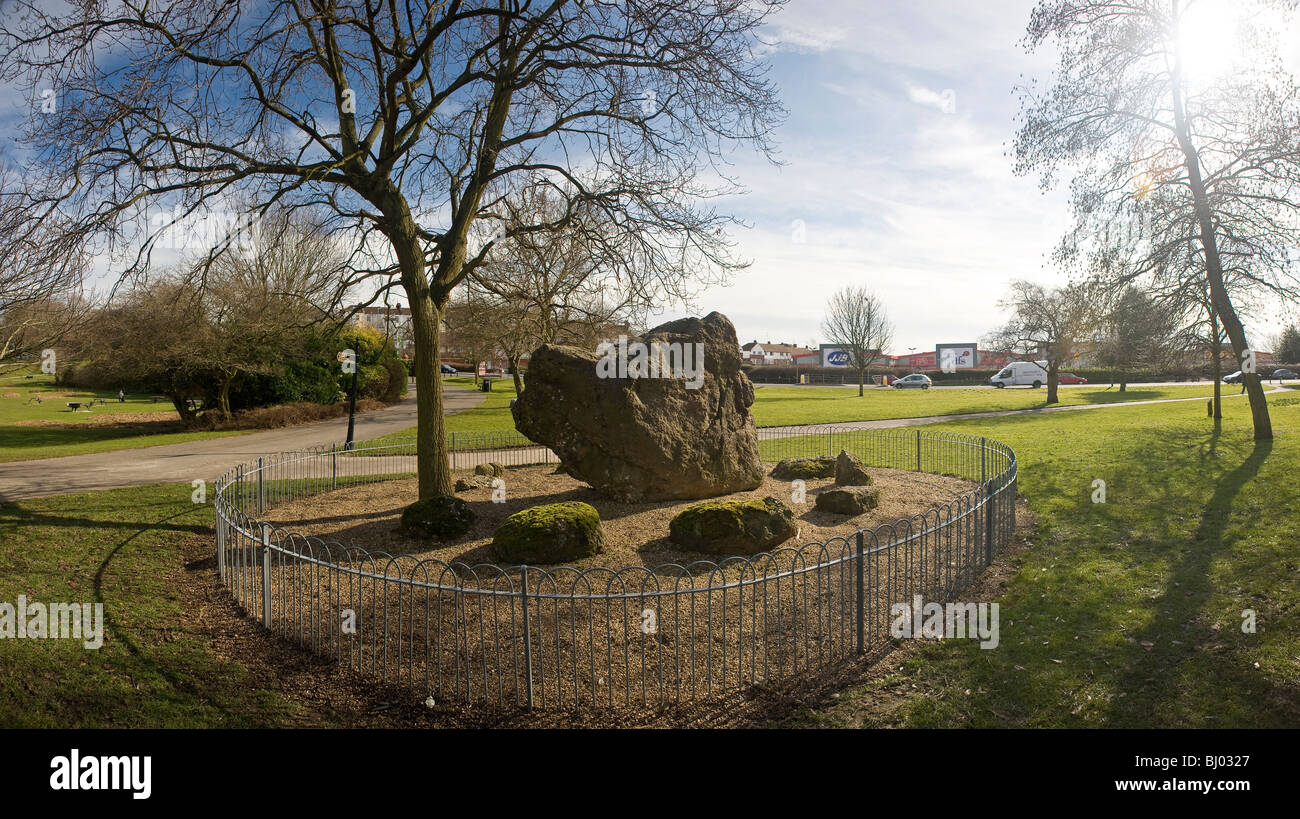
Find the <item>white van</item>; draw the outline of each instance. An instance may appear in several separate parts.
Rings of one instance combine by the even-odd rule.
[[[1038,388],[1044,385],[1047,381],[1047,371],[1034,362],[1020,361],[1010,363],[990,379],[990,384],[999,388],[1027,385]]]

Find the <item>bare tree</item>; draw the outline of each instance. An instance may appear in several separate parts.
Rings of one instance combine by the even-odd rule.
[[[1164,368],[1173,364],[1192,342],[1181,331],[1182,312],[1179,306],[1160,301],[1131,284],[1123,289],[1113,303],[1106,307],[1101,317],[1095,352],[1100,363],[1119,370],[1119,392],[1125,392],[1130,374],[1139,367]]]
[[[150,208],[189,215],[226,208],[236,194],[253,217],[271,207],[329,207],[330,231],[349,238],[354,283],[374,276],[377,288],[403,287],[412,313],[417,388],[419,496],[451,494],[439,375],[439,321],[455,286],[488,258],[495,242],[490,233],[480,241],[475,226],[499,219],[504,196],[540,179],[568,204],[601,210],[616,229],[617,264],[677,284],[736,270],[726,229],[734,220],[706,206],[707,198],[738,190],[722,162],[739,143],[771,155],[770,133],[783,114],[755,47],[755,31],[782,0],[549,0],[545,2],[433,0],[383,4],[369,0],[270,0],[257,4],[164,0],[154,3],[79,3],[55,14],[30,1],[0,24],[0,66],[42,103],[24,137],[34,155],[28,210],[35,221],[46,224],[66,213],[80,235],[126,255],[126,273],[147,265],[163,227],[152,224]],[[512,233],[553,229],[547,224],[513,229]]]
[[[68,224],[57,214],[52,215],[49,226],[31,223],[18,174],[10,167],[0,167],[0,232],[5,244],[0,257],[0,371],[29,364],[29,359],[52,347],[85,316],[90,304],[82,296],[82,285],[88,261],[82,244],[61,234]]]
[[[859,396],[864,396],[864,384],[869,377],[871,365],[883,358],[885,349],[891,344],[894,328],[880,299],[863,287],[847,287],[838,291],[831,297],[821,329],[829,343],[839,347],[849,356],[848,366],[857,372],[859,380]]]
[[[299,330],[315,324],[335,321],[331,309],[342,299],[342,275],[348,256],[306,211],[277,210],[245,228],[246,232],[217,255],[210,266],[190,274],[202,280],[202,287],[191,281],[206,316],[206,353],[216,373],[218,408],[226,420],[231,418],[230,388],[241,374],[280,372],[284,360],[303,353],[296,347],[305,337]]]
[[[182,275],[171,275],[129,286],[119,293],[115,304],[97,311],[76,335],[81,348],[73,355],[103,382],[124,385],[139,385],[167,396],[186,427],[196,424],[197,412],[194,402],[205,394],[221,364],[222,355],[219,347],[214,345],[202,294],[187,286]]]
[[[1076,284],[1054,289],[1047,289],[1032,282],[1021,280],[1013,282],[1009,294],[999,305],[1014,312],[1007,324],[989,336],[986,342],[992,349],[1008,351],[1014,355],[1033,360],[1045,360],[1047,373],[1047,405],[1058,403],[1059,372],[1062,365],[1075,356],[1077,343],[1084,340],[1094,331],[1098,316],[1097,295],[1088,284]]]
[[[1189,0],[1134,0],[1120,4],[1098,0],[1041,0],[1031,17],[1025,41],[1031,50],[1051,41],[1061,55],[1054,82],[1046,92],[1026,88],[1015,148],[1019,173],[1039,173],[1048,186],[1058,168],[1078,169],[1073,186],[1077,228],[1063,243],[1059,259],[1086,258],[1096,274],[1119,281],[1180,278],[1188,254],[1194,250],[1216,315],[1238,359],[1248,360],[1247,334],[1225,279],[1233,272],[1252,290],[1290,298],[1296,294],[1290,251],[1300,240],[1300,134],[1295,127],[1300,96],[1290,74],[1271,55],[1267,25],[1243,20],[1240,35],[1249,58],[1226,74],[1210,79],[1194,76],[1200,53],[1190,52],[1184,37],[1186,18],[1204,4]],[[1266,400],[1256,372],[1245,375],[1256,440],[1273,437]],[[1238,46],[1226,30],[1214,50],[1227,53]],[[1284,1],[1249,3],[1289,13],[1295,4]],[[1104,240],[1112,230],[1133,234],[1130,241],[1112,244]]]

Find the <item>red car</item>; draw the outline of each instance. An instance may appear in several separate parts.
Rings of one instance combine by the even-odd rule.
[[[1067,385],[1084,384],[1088,383],[1086,378],[1081,377],[1070,373],[1062,373],[1058,375],[1058,383]]]

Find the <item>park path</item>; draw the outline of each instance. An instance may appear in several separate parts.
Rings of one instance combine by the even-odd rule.
[[[168,482],[189,482],[198,477],[211,481],[230,468],[267,454],[343,442],[347,418],[303,427],[196,442],[63,458],[0,464],[0,501]],[[792,437],[813,433],[832,427],[839,429],[883,429],[987,418],[1103,409],[1113,407],[1207,401],[1204,397],[1029,408],[936,416],[760,428],[763,439]],[[358,417],[356,440],[365,440],[415,426],[415,402],[410,396],[400,405]],[[529,447],[452,453],[453,469],[466,469],[492,460],[510,465],[537,462],[539,458],[558,463],[558,458],[540,445]],[[402,456],[348,457],[347,475],[390,473],[410,469],[409,459]],[[478,405],[485,397],[469,389],[443,386],[447,415]],[[1246,397],[1242,395],[1223,395],[1224,400]],[[1280,387],[1266,393],[1291,392]]]
[[[72,493],[94,491],[160,483],[190,482],[197,478],[212,481],[229,469],[265,454],[345,443],[348,421],[345,417],[294,427],[189,442],[57,458],[0,463],[0,502]],[[362,441],[415,427],[417,410],[413,387],[401,403],[355,417],[355,440]],[[451,415],[479,405],[487,397],[479,391],[443,384],[445,413]]]

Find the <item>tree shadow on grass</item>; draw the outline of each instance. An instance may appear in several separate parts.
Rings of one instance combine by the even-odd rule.
[[[1174,702],[1180,697],[1178,668],[1193,657],[1197,647],[1184,640],[1181,645],[1174,645],[1175,637],[1186,636],[1187,626],[1203,616],[1214,590],[1211,574],[1213,562],[1231,549],[1235,541],[1226,531],[1234,503],[1246,485],[1256,477],[1273,448],[1273,440],[1256,442],[1249,456],[1239,465],[1217,482],[1214,493],[1202,509],[1196,528],[1190,539],[1191,547],[1176,557],[1159,596],[1151,601],[1156,614],[1149,624],[1130,633],[1135,649],[1130,656],[1133,661],[1116,677],[1116,688],[1128,697],[1111,701],[1110,723],[1130,723],[1141,711],[1147,720],[1160,718],[1150,709]],[[1218,423],[1200,456],[1202,462],[1214,457],[1221,428]],[[1225,682],[1230,675],[1225,671]]]

